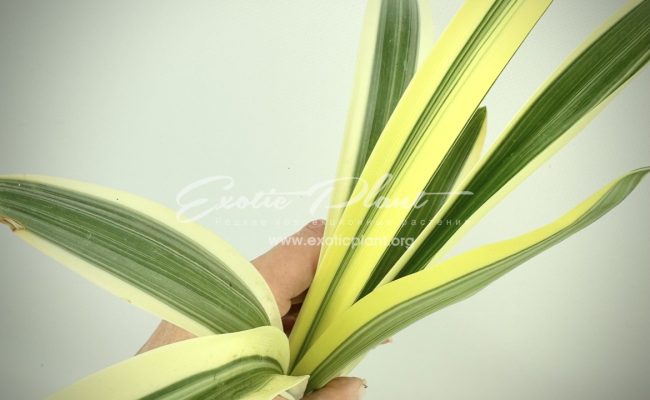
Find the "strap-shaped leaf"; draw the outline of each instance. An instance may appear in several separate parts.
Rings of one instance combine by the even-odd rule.
[[[415,240],[426,226],[424,222],[428,220],[438,212],[462,176],[467,174],[478,160],[486,136],[486,110],[483,106],[475,112],[454,143],[423,191],[425,195],[417,205],[412,208],[390,246],[386,248],[367,281],[359,297],[363,297],[372,291],[381,281],[408,248],[408,244]]]
[[[291,388],[306,384],[306,377],[285,376],[289,359],[287,338],[282,331],[273,327],[262,327],[241,332],[200,337],[165,346],[139,355],[107,368],[81,380],[51,396],[51,400],[124,400],[147,399],[155,400],[214,399],[242,399],[269,400]]]
[[[464,189],[475,195],[456,197],[446,205],[399,262],[388,277],[401,277],[420,270],[436,262],[492,207],[540,165],[578,133],[581,129],[631,77],[635,75],[650,59],[650,1],[635,2],[622,10],[589,39],[556,73],[540,90],[509,126],[491,151],[476,168],[464,185]],[[441,226],[438,221],[463,221],[462,225]]]
[[[13,224],[17,235],[88,279],[118,296],[198,335],[239,331],[271,324],[281,328],[280,318],[272,293],[254,267],[223,240],[195,223],[181,223],[172,211],[157,204],[129,194],[92,185],[46,177],[16,176],[0,178],[0,219]]]
[[[367,161],[385,125],[416,70],[417,64],[422,62],[432,45],[433,40],[432,23],[432,16],[426,0],[370,0],[367,5],[360,44],[355,76],[353,92],[347,121],[346,132],[337,172],[337,179],[333,189],[324,237],[330,237],[343,211],[343,206],[351,195],[354,185]],[[327,239],[322,246],[323,252],[327,246]]]
[[[352,304],[363,288],[374,267],[384,253],[385,245],[358,246],[365,241],[381,242],[394,237],[412,206],[457,139],[460,133],[497,77],[549,4],[550,0],[531,1],[517,0],[479,0],[466,2],[417,72],[394,111],[378,141],[335,231],[332,242],[322,256],[317,273],[290,338],[292,349],[292,360],[299,359],[309,345],[337,315]],[[386,198],[389,203],[397,201],[410,207],[384,206]],[[346,290],[339,290],[338,284],[346,282]],[[367,187],[374,188],[367,193]]]
[[[345,311],[318,339],[293,370],[293,374],[311,374],[309,388],[318,388],[326,383],[351,361],[399,330],[433,312],[470,296],[522,263],[591,224],[619,204],[638,184],[650,168],[646,167],[632,172],[610,183],[556,221],[539,229],[516,238],[482,247],[460,255],[438,265],[383,285]]]

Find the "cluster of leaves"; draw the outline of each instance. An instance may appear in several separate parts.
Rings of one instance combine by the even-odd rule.
[[[128,193],[60,179],[25,175],[0,177],[0,220],[11,225],[16,235],[111,292],[200,337],[142,354],[91,376],[57,394],[54,398],[220,398],[300,398],[304,391],[319,388],[360,361],[371,348],[418,319],[469,296],[537,254],[594,222],[621,202],[633,190],[650,168],[634,170],[604,187],[557,220],[530,233],[443,260],[445,253],[489,210],[541,164],[568,142],[647,61],[650,55],[650,1],[638,1],[624,8],[578,49],[519,112],[487,153],[482,155],[487,113],[481,101],[549,4],[551,0],[485,0],[466,2],[437,42],[431,45],[430,17],[424,0],[373,0],[368,4],[349,119],[338,172],[338,179],[331,204],[348,203],[344,208],[331,207],[325,239],[355,238],[364,240],[324,240],[318,270],[289,339],[283,334],[280,316],[271,291],[252,265],[221,239],[196,224],[179,222],[171,210]],[[380,199],[406,199],[410,207],[381,207]],[[436,194],[422,202],[422,193]],[[450,219],[464,224],[443,224]]]

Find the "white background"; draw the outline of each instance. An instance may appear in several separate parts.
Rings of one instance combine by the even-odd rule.
[[[17,1],[0,0],[0,172],[46,174],[88,181],[133,192],[177,209],[175,194],[190,182],[214,175],[231,175],[237,183],[229,194],[250,196],[261,190],[300,191],[334,176],[350,93],[364,4],[358,1],[138,1]],[[368,399],[646,399],[650,394],[650,326],[649,213],[650,185],[645,181],[621,206],[592,227],[534,259],[469,300],[435,314],[397,335],[394,343],[377,349],[353,373],[369,380]],[[157,323],[156,318],[101,291],[0,229],[0,398],[37,399],[90,373],[133,355]],[[517,234],[551,220],[615,177],[650,162],[648,95],[650,76],[645,69],[580,135],[491,213],[459,246],[464,249]],[[490,143],[530,95],[576,46],[623,3],[617,0],[566,0],[553,4],[487,97]],[[251,258],[267,249],[269,238],[288,235],[310,219],[325,216],[324,211],[309,213],[310,198],[298,198],[289,210],[254,209],[219,211],[201,221]],[[438,35],[461,1],[435,1],[432,6]],[[267,220],[267,227],[237,226],[249,220]]]

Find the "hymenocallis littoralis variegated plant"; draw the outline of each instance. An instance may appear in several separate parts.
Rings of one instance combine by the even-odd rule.
[[[430,13],[425,0],[373,0],[368,3],[346,136],[338,170],[338,179],[331,201],[335,205],[350,200],[344,208],[331,208],[317,273],[289,339],[283,333],[279,313],[270,290],[251,264],[217,236],[195,224],[179,222],[171,210],[132,195],[105,188],[54,178],[18,175],[0,178],[0,216],[20,237],[105,289],[199,336],[131,358],[85,379],[52,396],[58,399],[215,398],[271,399],[280,393],[287,398],[300,398],[304,392],[319,388],[360,361],[369,350],[409,324],[474,293],[532,257],[597,220],[623,200],[650,169],[639,168],[610,183],[558,219],[530,233],[444,259],[443,255],[493,206],[567,142],[647,63],[650,52],[650,1],[634,1],[623,8],[576,50],[519,112],[485,155],[481,156],[487,112],[480,102],[547,7],[551,0],[467,0],[435,45],[431,39]],[[335,238],[380,238],[413,239],[411,246],[395,245],[409,241],[349,241]],[[413,207],[383,207],[376,200],[406,199]],[[439,194],[421,202],[421,193]],[[365,187],[379,187],[376,191],[363,192]]]

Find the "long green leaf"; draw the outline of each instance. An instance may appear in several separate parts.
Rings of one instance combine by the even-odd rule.
[[[330,244],[321,258],[318,270],[290,338],[293,360],[299,359],[316,337],[345,309],[355,301],[385,250],[386,244],[381,242],[394,237],[408,213],[494,81],[545,10],[551,0],[530,1],[516,0],[480,0],[465,3],[412,80],[381,135],[344,212]],[[408,205],[404,207],[383,206],[385,199]],[[358,246],[368,240],[379,241],[379,245]],[[365,193],[367,186],[376,190]]]
[[[433,34],[431,26],[432,16],[427,6],[428,0],[370,0],[367,5],[365,19],[361,38],[352,98],[348,118],[344,142],[339,162],[336,182],[333,189],[324,237],[330,237],[343,211],[343,206],[349,199],[355,183],[359,177],[385,125],[415,72],[417,65],[430,50]],[[327,245],[326,240],[322,247],[323,253]]]
[[[643,1],[624,10],[582,46],[524,108],[464,185],[464,189],[475,195],[456,197],[443,209],[395,267],[398,277],[402,277],[436,263],[453,244],[495,204],[547,159],[578,133],[581,127],[600,110],[619,88],[644,66],[650,58],[650,1]],[[462,225],[439,225],[438,221],[463,221]]]
[[[426,196],[411,209],[401,228],[395,236],[394,244],[386,248],[383,255],[374,268],[359,297],[363,297],[372,291],[382,280],[407,249],[409,244],[416,239],[425,227],[428,220],[438,212],[464,172],[473,167],[478,158],[486,135],[486,110],[483,106],[477,110],[459,135],[457,139],[427,184],[423,192]]]
[[[254,267],[231,247],[210,232],[193,223],[181,223],[171,210],[129,194],[81,183],[43,177],[18,176],[0,178],[0,219],[13,224],[16,235],[107,290],[198,335],[233,332],[271,324],[281,328],[280,318],[272,293]]]
[[[271,327],[262,327],[251,330],[223,335],[213,335],[192,339],[158,348],[107,368],[81,380],[53,395],[50,400],[131,400],[140,399],[161,400],[210,399],[221,400],[230,399],[271,400],[277,395],[289,389],[306,384],[306,377],[285,376],[289,359],[287,338],[281,330]]]
[[[309,389],[321,387],[334,377],[350,362],[398,331],[429,314],[470,296],[524,262],[591,224],[616,206],[628,196],[650,169],[646,167],[632,172],[607,185],[553,223],[516,238],[481,247],[453,258],[435,267],[424,270],[394,281],[380,287],[345,311],[318,339],[294,369],[293,374],[310,374]]]

